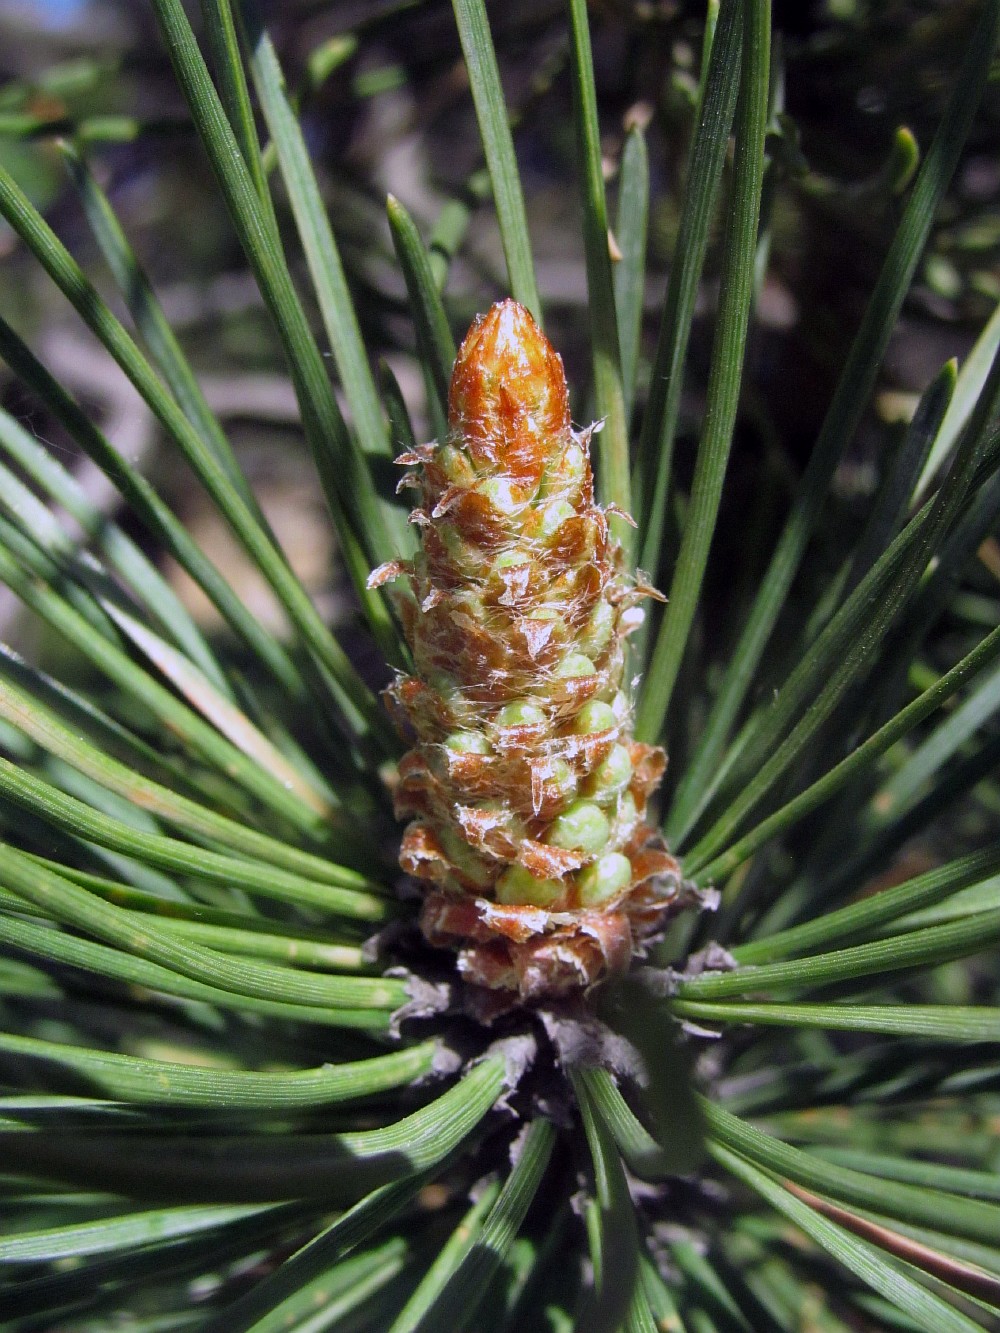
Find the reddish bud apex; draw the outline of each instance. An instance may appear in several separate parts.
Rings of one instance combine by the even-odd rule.
[[[478,468],[506,473],[523,486],[536,485],[548,463],[561,452],[570,423],[566,378],[560,358],[525,307],[510,299],[498,303],[474,322],[459,351],[452,377],[449,396],[449,427],[454,436],[460,436]]]

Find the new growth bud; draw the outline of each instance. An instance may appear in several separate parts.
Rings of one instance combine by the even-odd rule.
[[[401,602],[416,674],[398,677],[387,693],[389,706],[412,746],[401,762],[396,814],[410,820],[401,846],[401,866],[427,888],[420,923],[430,943],[457,949],[461,972],[473,983],[534,998],[580,990],[627,963],[681,895],[679,867],[644,819],[645,807],[665,768],[664,751],[632,740],[624,681],[624,638],[641,616],[636,604],[651,591],[628,576],[604,511],[595,503],[587,433],[572,431],[563,363],[526,308],[507,299],[476,320],[459,350],[449,391],[449,440],[403,455],[421,495],[412,516],[421,534],[421,549],[411,564],[386,566],[371,581],[405,576],[411,594]]]

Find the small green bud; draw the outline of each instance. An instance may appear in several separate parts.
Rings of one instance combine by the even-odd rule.
[[[546,714],[542,709],[528,700],[517,700],[504,706],[496,715],[495,724],[499,727],[528,726],[535,726],[544,724],[546,720]]]
[[[437,460],[448,480],[454,484],[468,485],[473,482],[475,475],[471,462],[465,453],[451,445],[445,445],[440,447],[437,454]]]
[[[563,894],[565,886],[559,880],[541,880],[530,874],[528,870],[519,865],[511,865],[501,876],[496,885],[496,900],[505,905],[531,905],[541,907],[548,907]]]
[[[531,563],[531,557],[522,549],[517,546],[497,554],[492,563],[492,568],[498,572],[504,569],[520,567]]]
[[[562,499],[558,499],[550,502],[537,512],[537,520],[535,529],[532,535],[542,540],[547,540],[553,536],[566,520],[574,516],[576,512],[572,505],[567,501]]]
[[[582,906],[592,908],[600,906],[622,893],[631,884],[632,868],[627,857],[617,851],[606,854],[583,869],[577,877],[579,899]]]
[[[544,842],[551,846],[593,854],[606,847],[610,832],[609,819],[597,804],[587,801],[576,801],[554,820],[545,835]]]
[[[547,470],[542,483],[543,494],[551,494],[569,489],[578,490],[585,478],[588,461],[586,455],[579,445],[574,442],[568,445],[559,459]]]
[[[515,514],[524,504],[515,497],[510,481],[503,477],[493,477],[482,481],[476,487],[477,492],[485,496],[495,510],[504,515],[509,516]]]
[[[591,657],[597,657],[605,650],[612,637],[616,621],[616,611],[608,602],[602,599],[594,607],[578,640],[578,646]]]
[[[454,677],[443,671],[436,670],[427,673],[427,683],[447,702],[453,701],[457,694],[457,685]]]
[[[627,790],[619,798],[617,814],[619,829],[628,829],[638,821],[638,810],[632,793]]]
[[[573,721],[573,731],[579,735],[587,735],[609,729],[615,726],[618,721],[611,706],[603,701],[595,700],[589,700],[581,708]]]
[[[481,622],[485,619],[486,613],[482,595],[478,588],[471,588],[456,595],[454,599],[456,609],[460,610],[477,622]]]
[[[480,552],[473,546],[465,541],[458,529],[450,525],[444,525],[439,528],[440,535],[450,557],[458,567],[474,568],[481,558]]]
[[[581,447],[574,442],[567,447],[560,462],[559,471],[563,480],[572,483],[579,483],[584,480],[588,464],[587,455]]]
[[[599,800],[607,800],[625,790],[631,781],[633,774],[630,752],[625,745],[616,743],[590,776],[588,787]]]
[[[551,762],[551,771],[545,779],[545,786],[550,790],[554,788],[560,798],[565,799],[572,795],[576,788],[576,774],[574,770],[565,760],[556,759]]]
[[[491,747],[486,737],[479,732],[471,731],[459,731],[451,734],[445,739],[444,744],[447,749],[457,754],[478,754],[482,755],[491,753]]]
[[[583,654],[575,651],[567,654],[555,669],[555,677],[560,678],[576,678],[589,676],[595,674],[596,669],[592,660]]]
[[[491,874],[489,866],[450,828],[445,827],[440,832],[441,844],[450,861],[478,886],[484,889],[488,884]]]

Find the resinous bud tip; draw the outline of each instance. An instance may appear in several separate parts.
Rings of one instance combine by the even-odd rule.
[[[449,426],[453,441],[466,449],[479,470],[504,472],[521,485],[536,485],[547,465],[564,449],[570,422],[566,379],[561,359],[525,307],[511,298],[495,304],[474,322],[459,351],[451,381],[449,397]]]

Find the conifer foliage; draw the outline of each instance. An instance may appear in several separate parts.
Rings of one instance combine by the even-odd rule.
[[[192,363],[207,342],[177,337],[101,182],[118,161],[105,138],[163,144],[163,123],[92,112],[109,66],[75,61],[0,91],[0,126],[29,160],[66,161],[72,186],[48,219],[0,163],[0,288],[17,292],[0,316],[0,431],[0,580],[44,632],[0,653],[0,1323],[5,1333],[656,1333],[974,1333],[1000,1322],[998,982],[1000,840],[1000,584],[1000,316],[983,308],[996,274],[969,283],[982,318],[970,352],[929,377],[906,425],[868,414],[871,490],[841,484],[916,274],[956,286],[997,232],[970,209],[994,176],[979,160],[967,193],[952,186],[971,138],[995,122],[1000,0],[815,6],[823,70],[844,44],[876,78],[874,35],[917,13],[887,77],[912,64],[936,111],[895,136],[880,170],[835,183],[821,176],[783,103],[796,75],[794,43],[771,39],[771,0],[675,5],[490,6],[511,46],[496,55],[485,0],[452,0],[484,162],[431,222],[388,197],[384,232],[365,234],[308,152],[317,81],[339,79],[345,99],[379,98],[411,69],[368,62],[374,32],[442,17],[437,2],[331,6],[358,27],[318,49],[290,85],[255,5],[149,0],[184,101],[184,143],[206,159],[261,301],[247,318],[291,386],[351,594],[351,621],[331,620],[299,580]],[[820,229],[819,255],[860,203],[879,273],[864,311],[827,348],[851,342],[813,439],[793,438],[758,320],[766,269]],[[169,472],[195,480],[281,612],[265,623],[144,472],[44,362],[50,353],[20,295],[42,288],[98,341],[145,403]],[[576,318],[592,369],[563,376],[556,300],[536,271],[515,139],[549,91],[577,150],[583,254]],[[662,24],[667,95],[616,140],[595,87],[589,23]],[[665,201],[661,116],[672,116],[689,158]],[[169,556],[219,614],[200,621],[166,575]],[[364,334],[411,358],[405,393]],[[500,76],[523,58],[527,104],[507,107]],[[668,274],[647,272],[646,218],[669,249]],[[91,280],[75,254],[86,226],[105,261]],[[78,455],[107,477],[110,507],[79,480]],[[795,288],[799,311],[841,271]],[[790,361],[807,341],[797,324],[779,334]],[[463,98],[453,47],[440,86]],[[463,245],[474,258],[461,286],[449,264]],[[938,319],[924,290],[912,317]]]

